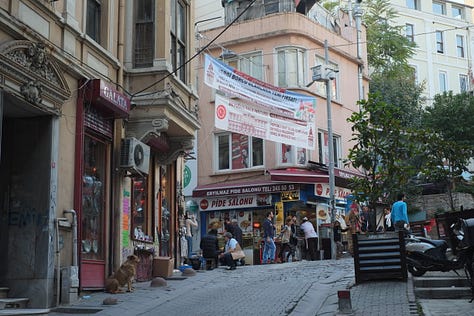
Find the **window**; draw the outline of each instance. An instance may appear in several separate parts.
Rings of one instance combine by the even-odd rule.
[[[106,165],[107,155],[107,144],[98,139],[85,134],[84,141],[84,153],[83,160],[84,168],[82,186],[82,195],[81,226],[82,258],[86,259],[101,260],[105,259],[105,238],[104,230],[106,218],[105,200],[106,196],[104,191],[107,187],[106,179],[107,179]]]
[[[447,14],[446,13],[445,5],[442,3],[438,2],[434,2],[433,1],[432,6],[433,13],[443,15]]]
[[[447,76],[446,72],[440,71],[439,74],[439,88],[440,92],[447,92]]]
[[[87,0],[87,7],[86,30],[86,34],[94,40],[99,43],[100,42],[101,18],[101,2],[98,0]]]
[[[413,24],[409,24],[407,23],[405,28],[406,36],[411,42],[414,42],[414,26]]]
[[[443,32],[441,31],[436,31],[436,51],[439,53],[444,53],[444,47]]]
[[[154,241],[151,233],[151,224],[149,223],[151,216],[147,206],[148,201],[147,196],[147,178],[143,176],[132,178],[131,206],[130,204],[131,212],[131,226],[133,233],[132,239],[143,241]]]
[[[332,94],[331,96],[332,100],[339,100],[340,97],[339,92],[339,72],[336,72],[335,75],[335,79],[334,79],[330,81]],[[316,94],[317,93],[325,97],[326,97],[326,86],[325,82],[316,82],[311,86],[314,86],[316,90]],[[318,65],[324,65],[325,63],[325,58],[321,56],[317,55],[315,55],[315,64]],[[334,70],[338,70],[338,65],[334,63],[330,62],[328,64],[330,68]]]
[[[153,66],[154,50],[154,0],[135,0],[135,42],[134,63],[134,67],[139,68]]]
[[[452,12],[452,16],[455,18],[459,19],[463,19],[463,8],[461,7],[455,6],[453,5],[451,10]]]
[[[187,22],[186,13],[187,8],[182,0],[176,0],[178,1],[171,0],[171,60],[173,69],[178,71],[174,74],[184,83],[186,79],[186,70],[184,66],[186,59],[186,20]]]
[[[263,140],[245,135],[234,133],[225,133],[216,135],[217,149],[217,170],[221,171],[224,170],[238,170],[250,168],[258,166],[263,166]]]
[[[468,76],[464,74],[460,74],[459,76],[460,92],[465,92],[469,91],[469,85]]]
[[[465,57],[464,50],[464,37],[461,35],[456,35],[456,49],[457,57],[463,58]]]
[[[319,163],[326,164],[324,165],[329,165],[329,139],[328,132],[324,131],[318,131],[318,143],[319,159]],[[342,149],[341,140],[340,136],[333,135],[334,162],[334,167],[342,167]]]
[[[237,69],[242,72],[262,81],[264,80],[264,72],[263,57],[261,52],[253,52],[255,53],[240,54],[234,59],[226,62],[231,66]]]
[[[304,87],[306,83],[305,84],[306,73],[305,52],[303,49],[297,48],[287,47],[289,48],[282,48],[277,50],[277,63],[278,71],[277,86],[284,87]]]
[[[279,4],[280,0],[264,0],[265,14],[266,15],[279,12]]]
[[[407,8],[417,10],[419,10],[418,3],[418,1],[416,0],[406,0],[406,2]]]
[[[296,165],[294,164],[304,165],[307,163],[309,155],[309,151],[305,148],[301,148],[293,146],[294,145],[284,144],[280,144],[282,145],[278,148],[280,149],[278,155],[280,158],[280,163],[283,164],[287,164]]]

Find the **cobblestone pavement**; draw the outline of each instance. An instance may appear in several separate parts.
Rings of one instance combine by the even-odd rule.
[[[62,307],[62,311],[51,312],[50,316],[63,315],[132,316],[171,315],[178,315],[261,316],[287,315],[292,316],[332,316],[336,315],[371,316],[404,316],[413,315],[436,316],[449,316],[453,315],[474,316],[474,304],[466,300],[415,300],[411,275],[407,282],[391,280],[370,281],[354,285],[354,263],[352,257],[338,260],[306,261],[280,264],[238,267],[235,271],[228,271],[223,267],[209,271],[197,271],[195,276],[182,277],[180,272],[176,272],[172,278],[167,281],[167,286],[158,288],[150,286],[150,282],[135,283],[135,292],[112,295],[102,292],[85,293],[77,303]],[[339,310],[337,292],[341,290],[349,290],[352,304],[351,313],[342,314]],[[117,299],[117,305],[103,305],[105,298]]]
[[[79,302],[60,313],[55,311],[49,315],[66,315],[73,312],[77,315],[88,314],[79,312],[78,308],[90,313],[97,311],[94,315],[118,315],[122,316],[133,315],[211,315],[215,314],[228,316],[238,315],[335,315],[338,308],[337,291],[347,289],[352,283],[354,279],[352,258],[338,260],[312,261],[304,261],[280,264],[238,267],[235,271],[227,271],[224,267],[208,271],[198,271],[195,276],[189,277],[183,280],[167,280],[167,287],[157,288],[150,287],[150,282],[135,283],[135,292],[114,295],[98,292],[83,296]],[[118,304],[106,306],[102,304],[103,300],[108,297],[118,298]]]

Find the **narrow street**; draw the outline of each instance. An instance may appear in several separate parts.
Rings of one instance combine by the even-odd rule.
[[[177,276],[175,280],[168,280],[167,287],[153,288],[149,286],[150,282],[135,283],[136,292],[112,295],[105,293],[96,293],[83,297],[74,307],[92,310],[102,309],[93,315],[190,315],[334,315],[337,310],[337,291],[345,289],[354,279],[352,257],[339,260],[307,261],[279,264],[239,267],[233,271],[227,271],[224,266],[210,271],[198,271],[196,275],[183,280]],[[107,296],[119,299],[116,305],[105,306],[101,303]],[[54,312],[49,315],[65,315],[67,314]],[[75,315],[79,310],[74,310]]]

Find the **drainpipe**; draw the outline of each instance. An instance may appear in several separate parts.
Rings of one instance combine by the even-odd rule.
[[[69,220],[66,218],[56,218],[55,221],[55,225],[56,245],[56,261],[57,259],[56,266],[56,285],[57,283],[56,290],[56,306],[59,306],[60,300],[60,290],[61,286],[60,277],[61,270],[60,253],[59,231],[59,221],[63,221],[67,222]]]
[[[64,210],[63,213],[66,214],[72,214],[73,219],[72,220],[73,250],[72,256],[73,258],[73,263],[72,265],[77,267],[78,265],[78,251],[77,222],[77,218],[76,211],[71,209],[72,210]]]

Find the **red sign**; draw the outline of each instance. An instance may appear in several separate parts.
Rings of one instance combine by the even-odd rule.
[[[98,79],[94,79],[90,81],[89,86],[91,89],[90,94],[92,101],[95,101],[94,105],[98,106],[107,112],[112,112],[117,117],[128,117],[130,110],[130,99],[124,94],[118,91],[111,85],[102,80]]]
[[[200,202],[200,207],[202,210],[206,210],[208,208],[209,204],[207,200],[206,199],[202,199]]]

